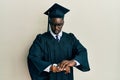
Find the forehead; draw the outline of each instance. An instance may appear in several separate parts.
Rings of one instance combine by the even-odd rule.
[[[63,18],[51,18],[51,21],[54,22],[63,22],[64,21]]]

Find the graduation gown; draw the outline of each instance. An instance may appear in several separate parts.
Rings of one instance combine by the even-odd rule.
[[[65,74],[64,70],[63,72],[54,73],[52,72],[45,72],[44,69],[48,67],[50,65],[55,63],[57,64],[64,60],[71,60],[73,59],[79,62],[81,64],[75,68],[77,68],[82,71],[85,72],[83,71],[88,71],[90,70],[87,56],[87,51],[85,47],[78,41],[80,40],[77,40],[75,36],[71,33],[68,34],[68,33],[63,32],[63,34],[59,42],[49,33],[51,32],[45,32],[45,33],[37,35],[37,36],[32,45],[29,51],[28,58],[28,66],[31,78],[33,79],[31,80],[73,80],[73,69],[71,66],[71,70],[69,74]]]

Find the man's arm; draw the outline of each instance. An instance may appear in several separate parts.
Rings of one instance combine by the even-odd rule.
[[[43,60],[43,52],[42,47],[44,47],[44,43],[42,39],[41,40],[41,35],[38,35],[34,41],[29,51],[28,58],[28,67],[31,74],[34,72],[36,73],[40,73],[44,71],[44,69],[48,67],[50,64],[51,66],[51,63]]]
[[[76,57],[72,58],[80,63],[80,65],[78,66],[75,67],[82,71],[89,71],[90,69],[88,59],[87,50],[79,41],[73,34],[70,34],[72,38],[73,42],[73,55]]]

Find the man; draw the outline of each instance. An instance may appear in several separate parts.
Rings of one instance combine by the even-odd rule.
[[[44,13],[47,15],[48,15],[48,20],[50,25],[50,29],[49,31],[42,34],[37,35],[37,36],[32,45],[29,51],[28,60],[28,64],[29,70],[32,80],[73,80],[73,67],[75,67],[82,71],[88,71],[90,70],[88,61],[87,56],[87,51],[85,47],[80,43],[72,33],[66,33],[62,31],[62,28],[64,24],[64,16],[69,10],[65,8],[58,4],[55,4]]]

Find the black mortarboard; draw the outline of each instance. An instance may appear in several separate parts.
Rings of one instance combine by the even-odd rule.
[[[47,10],[44,14],[48,15],[48,22],[49,20],[49,18],[64,18],[64,16],[68,11],[69,13],[69,9],[66,8],[56,3],[54,5]],[[48,24],[48,29],[49,27],[49,23]]]

